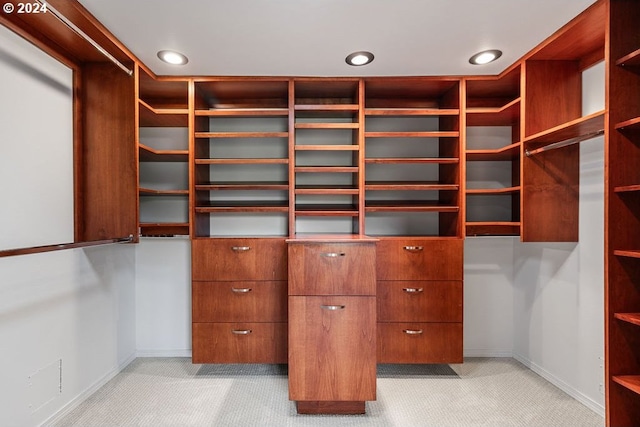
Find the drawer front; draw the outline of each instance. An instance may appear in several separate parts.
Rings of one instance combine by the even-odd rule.
[[[193,281],[192,286],[192,316],[193,322],[287,322],[287,281],[250,281],[228,282],[215,282]]]
[[[378,321],[397,322],[463,322],[463,282],[459,281],[378,281],[377,292],[377,311]]]
[[[376,287],[375,265],[376,261],[376,247],[374,243],[361,244],[345,243],[305,243],[305,244],[289,244],[289,295],[375,295]]]
[[[463,363],[463,330],[462,323],[378,323],[377,348],[377,363]]]
[[[404,240],[388,239],[383,239],[378,242],[378,253],[377,276],[378,280],[463,280],[463,239],[458,239],[439,240],[435,239],[408,239]]]
[[[268,280],[287,280],[287,255],[285,239],[227,238],[213,238],[211,239],[192,239],[192,279],[197,281]]]
[[[287,363],[287,323],[192,323],[192,338],[193,344],[192,363]]]

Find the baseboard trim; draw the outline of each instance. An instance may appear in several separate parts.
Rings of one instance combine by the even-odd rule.
[[[141,358],[143,357],[147,358],[159,357],[157,358],[170,357],[192,357],[192,349],[172,349],[170,350],[139,350],[136,352],[136,356]]]
[[[563,391],[599,415],[603,417],[605,416],[605,410],[604,406],[585,395],[575,388],[535,363],[521,355],[514,353],[513,358]]]
[[[512,358],[514,353],[510,350],[481,349],[463,349],[463,357],[485,357],[508,358]]]
[[[117,366],[108,372],[102,377],[72,399],[55,413],[42,423],[40,426],[45,426],[54,425],[82,403],[99,389],[112,379],[136,359],[136,354],[134,353]]]

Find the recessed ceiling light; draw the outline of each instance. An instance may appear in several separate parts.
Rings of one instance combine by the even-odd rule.
[[[354,66],[360,66],[365,65],[369,63],[374,59],[374,55],[370,52],[364,51],[358,51],[360,52],[355,52],[348,55],[346,59],[347,64]]]
[[[188,58],[184,55],[178,52],[169,50],[162,50],[157,53],[158,58],[164,62],[174,65],[183,65],[188,62]]]
[[[491,50],[487,50],[477,53],[470,58],[469,62],[474,65],[483,65],[494,61],[498,59],[502,55],[502,51],[495,49]]]

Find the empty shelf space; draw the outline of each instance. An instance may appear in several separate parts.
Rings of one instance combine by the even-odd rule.
[[[296,111],[317,112],[359,112],[359,104],[297,104],[293,107]]]
[[[545,145],[564,141],[596,133],[604,129],[604,111],[600,111],[595,113],[579,118],[525,138],[524,143],[527,148],[537,148]]]
[[[139,160],[142,162],[187,162],[189,153],[188,150],[158,150],[139,143]]]
[[[365,163],[372,164],[398,164],[421,163],[444,164],[455,164],[459,163],[459,158],[415,158],[403,157],[401,158],[369,158],[365,159]]]
[[[635,258],[640,258],[640,250],[614,250],[613,254],[620,257]]]
[[[627,193],[636,192],[640,191],[640,183],[636,185],[622,186],[614,187],[614,192],[617,193]]]
[[[279,116],[284,117],[288,116],[289,112],[288,108],[230,108],[226,109],[204,110],[195,110],[195,116],[216,117],[264,117]]]
[[[313,204],[297,204],[295,207],[295,216],[339,216],[354,217],[358,216],[358,211],[356,206],[352,205],[345,205]]]
[[[520,143],[517,142],[498,149],[466,150],[466,159],[469,161],[508,161],[517,159],[520,155]]]
[[[288,202],[284,201],[264,202],[266,201],[249,201],[245,202],[241,201],[210,201],[201,204],[195,207],[195,211],[199,213],[242,212],[288,212]]]
[[[365,190],[375,190],[379,191],[396,190],[407,190],[444,191],[454,191],[459,190],[459,184],[446,184],[433,181],[370,181],[365,184]]]
[[[296,186],[294,190],[295,194],[323,195],[355,195],[359,194],[359,189],[355,187],[351,186],[341,185],[300,185]]]
[[[638,49],[621,58],[616,61],[616,65],[624,67],[640,67],[640,49]]]
[[[452,116],[459,115],[460,109],[447,109],[425,108],[365,108],[365,116],[399,116],[397,117],[406,116]]]
[[[287,182],[274,181],[274,182],[263,181],[255,182],[215,182],[196,184],[194,188],[198,191],[230,190],[288,190],[289,187]]]
[[[297,151],[359,151],[359,145],[333,145],[327,144],[325,145],[295,145],[294,149]]]
[[[459,131],[412,131],[408,132],[394,131],[388,132],[365,132],[365,137],[368,138],[426,138],[455,137],[459,137],[460,134]]]
[[[517,123],[520,117],[520,98],[517,98],[500,107],[479,107],[467,108],[467,126],[490,126],[509,125],[515,123]]]
[[[356,166],[298,166],[293,169],[297,173],[357,173],[360,169]]]
[[[489,221],[466,222],[466,236],[515,236],[520,234],[520,222]]]
[[[360,125],[359,123],[340,123],[338,122],[334,123],[330,122],[321,123],[311,122],[303,122],[301,123],[295,123],[295,128],[298,129],[359,129]]]
[[[615,313],[614,316],[615,318],[625,322],[631,323],[635,325],[640,326],[640,313]]]
[[[218,158],[216,159],[196,159],[195,162],[196,165],[229,164],[288,164],[288,158]]]
[[[640,394],[640,375],[628,375],[624,376],[613,376],[612,379],[615,382],[632,391],[637,394]]]
[[[195,138],[201,139],[220,138],[287,138],[289,134],[286,132],[195,132]]]
[[[520,186],[513,186],[515,187],[496,188],[488,189],[484,188],[480,189],[467,189],[465,194],[472,195],[494,195],[511,194],[516,193],[520,191]]]
[[[636,117],[631,119],[618,123],[615,125],[615,129],[620,131],[625,130],[640,130],[640,117]]]
[[[139,190],[139,194],[142,196],[181,196],[185,195],[186,197],[189,193],[189,190],[160,190],[145,188],[140,187]]]
[[[178,108],[155,108],[143,101],[139,99],[139,125],[145,127],[184,127],[188,126],[188,109]]]
[[[453,206],[448,204],[444,204],[438,201],[400,201],[395,200],[391,201],[365,201],[365,208],[366,212],[459,212],[459,206]]]

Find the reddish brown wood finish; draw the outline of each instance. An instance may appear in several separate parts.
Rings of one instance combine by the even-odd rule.
[[[364,401],[298,401],[296,404],[297,412],[300,414],[330,414],[349,415],[364,414],[366,407]]]
[[[192,239],[192,281],[242,281],[265,280],[287,280],[287,249],[284,239],[270,238],[219,238],[215,239]]]
[[[375,296],[289,296],[289,399],[299,401],[355,401],[376,400],[376,365]],[[332,310],[326,307],[339,307]]]
[[[408,364],[417,363],[463,363],[462,351],[463,327],[462,322],[452,323],[420,323],[416,322],[406,323],[378,323],[377,363],[404,363]]]
[[[287,322],[287,281],[246,281],[222,282],[194,281],[192,285],[192,322]]]
[[[377,245],[377,256],[380,261],[376,264],[377,280],[463,280],[463,239],[386,239],[382,238]]]
[[[138,235],[136,214],[137,194],[137,175],[135,131],[135,108],[134,78],[127,75],[110,63],[106,64],[95,63],[83,65],[81,86],[82,124],[83,134],[81,152],[81,158],[75,161],[82,165],[77,169],[82,172],[77,178],[82,184],[76,195],[76,207],[81,213],[76,217],[81,220],[76,222],[76,241],[96,240]]]
[[[231,322],[229,323],[192,323],[192,363],[287,363],[287,323],[269,323]]]
[[[463,314],[463,281],[378,281],[377,286],[377,322],[462,322]]]

